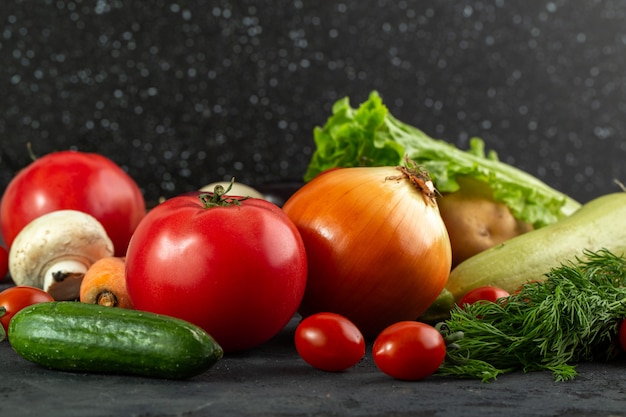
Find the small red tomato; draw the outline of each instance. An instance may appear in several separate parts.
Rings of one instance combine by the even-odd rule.
[[[626,351],[626,319],[624,319],[621,324],[619,331],[619,336],[620,344],[623,350]]]
[[[469,291],[462,298],[459,303],[459,305],[462,309],[464,305],[469,304],[473,304],[479,301],[483,301],[494,302],[502,298],[508,297],[510,294],[506,291],[498,287],[492,286],[482,286]]]
[[[375,364],[382,372],[396,379],[414,381],[423,379],[433,374],[443,362],[446,354],[446,344],[440,332],[432,326],[421,322],[411,321],[401,321],[388,327],[380,333],[374,341],[372,353]]]
[[[44,290],[38,288],[27,286],[16,286],[5,289],[0,293],[0,307],[5,310],[4,314],[0,317],[0,321],[6,333],[11,319],[18,311],[19,311],[25,307],[37,303],[54,301],[52,296]]]
[[[339,314],[327,312],[322,312],[307,317],[297,327],[295,333],[295,343],[296,349],[301,358],[310,365],[323,371],[334,372],[345,370],[357,364],[363,357],[365,353],[365,341],[361,332],[350,320]]]
[[[8,272],[8,251],[4,247],[0,246],[0,281],[1,281],[7,276]]]

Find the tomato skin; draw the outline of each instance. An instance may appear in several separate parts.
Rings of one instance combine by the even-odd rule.
[[[403,321],[391,325],[385,329],[378,335],[373,344],[372,355],[376,366],[384,373],[396,379],[412,381],[421,380],[433,374],[440,366],[446,356],[446,345],[443,337],[437,329],[425,323],[413,321]]]
[[[38,288],[27,286],[13,286],[15,287],[10,287],[0,292],[0,306],[6,310],[4,314],[0,317],[0,321],[4,329],[5,333],[8,331],[8,326],[11,319],[15,314],[23,308],[36,303],[53,301],[53,298],[50,294],[43,290]]]
[[[197,191],[169,199],[151,210],[139,224],[131,240],[126,257],[126,277],[128,291],[135,308],[178,317],[200,326],[213,336],[226,352],[247,350],[268,340],[279,332],[294,315],[303,295],[306,284],[307,260],[303,242],[295,226],[279,207],[268,201],[254,198],[242,200],[240,206],[205,208]]]
[[[621,324],[619,330],[619,338],[620,344],[623,350],[626,351],[626,319],[624,319]]]
[[[55,210],[72,209],[85,212],[93,216],[101,222],[114,244],[115,251],[118,256],[125,254],[127,246],[134,229],[144,215],[146,208],[142,193],[135,181],[111,160],[99,154],[74,151],[60,151],[48,154],[36,160],[19,172],[11,181],[7,187],[0,203],[0,224],[3,240],[9,247],[22,228],[37,217]]]
[[[458,304],[462,309],[465,304],[473,304],[481,301],[496,302],[498,299],[508,297],[510,294],[505,290],[498,287],[492,286],[482,286],[469,291],[462,297]]]
[[[8,272],[8,253],[7,249],[1,246],[0,247],[0,281],[2,281],[7,276]]]
[[[355,365],[365,356],[365,340],[361,332],[350,320],[336,313],[322,312],[307,317],[297,326],[294,337],[296,349],[301,358],[310,365],[321,370],[329,372],[336,372],[345,370]]]

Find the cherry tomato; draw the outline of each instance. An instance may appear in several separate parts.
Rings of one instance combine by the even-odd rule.
[[[307,260],[303,242],[294,224],[278,206],[266,200],[251,198],[229,197],[225,200],[238,200],[238,204],[210,203],[204,199],[208,196],[214,198],[216,194],[193,192],[170,199],[153,208],[139,224],[131,240],[126,257],[126,272],[127,288],[135,308],[178,317],[198,325],[212,335],[226,352],[246,350],[265,342],[278,333],[294,315],[306,288]]]
[[[365,353],[365,341],[361,332],[350,320],[339,314],[327,312],[322,312],[307,317],[297,326],[294,337],[296,349],[301,358],[310,365],[324,371],[335,372],[347,369],[357,364],[363,357]]]
[[[624,320],[623,320],[620,326],[619,332],[619,336],[620,344],[623,350],[626,351],[626,319]]]
[[[6,289],[0,292],[0,307],[4,308],[5,310],[4,314],[0,317],[0,321],[6,333],[11,319],[16,313],[25,307],[37,303],[54,301],[51,295],[43,290],[38,288],[27,286],[15,286]]]
[[[0,281],[2,281],[7,276],[8,272],[8,253],[7,249],[1,246],[0,247]]]
[[[384,373],[394,378],[402,380],[421,380],[433,374],[443,362],[446,354],[446,345],[443,337],[437,329],[425,323],[413,321],[403,321],[391,325],[382,331],[374,341],[372,353],[375,364]]]
[[[49,212],[62,209],[73,209],[89,213],[102,223],[112,241],[117,255],[123,256],[134,229],[145,213],[145,203],[139,187],[130,176],[111,160],[99,154],[73,151],[61,151],[46,155],[36,160],[17,174],[11,181],[5,191],[0,204],[0,225],[4,242],[9,247],[16,236],[26,224],[38,217]]]
[[[462,309],[464,305],[468,304],[472,304],[481,301],[495,302],[502,298],[508,297],[510,294],[506,291],[498,287],[492,286],[482,286],[469,291],[462,298],[459,303],[459,305]]]

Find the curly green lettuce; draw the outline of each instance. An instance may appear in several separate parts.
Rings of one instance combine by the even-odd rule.
[[[493,192],[494,200],[506,204],[516,219],[532,224],[537,229],[570,215],[580,207],[580,203],[528,173],[499,160],[495,152],[485,153],[483,140],[472,137],[469,150],[464,151],[445,141],[432,138],[420,130],[393,117],[377,92],[373,90],[367,100],[357,108],[352,108],[347,97],[339,100],[334,104],[332,113],[325,125],[314,129],[315,150],[303,180],[308,181],[329,168],[363,166],[395,166],[401,164],[407,157],[428,171],[436,188],[442,193],[452,193],[459,189],[459,177],[470,178],[487,184]]]

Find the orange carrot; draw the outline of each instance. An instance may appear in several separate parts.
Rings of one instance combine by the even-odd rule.
[[[114,307],[127,308],[133,308],[130,298],[127,291],[125,276],[125,257],[106,257],[98,260],[87,270],[81,283],[80,290],[80,301],[85,303],[96,304]]]

